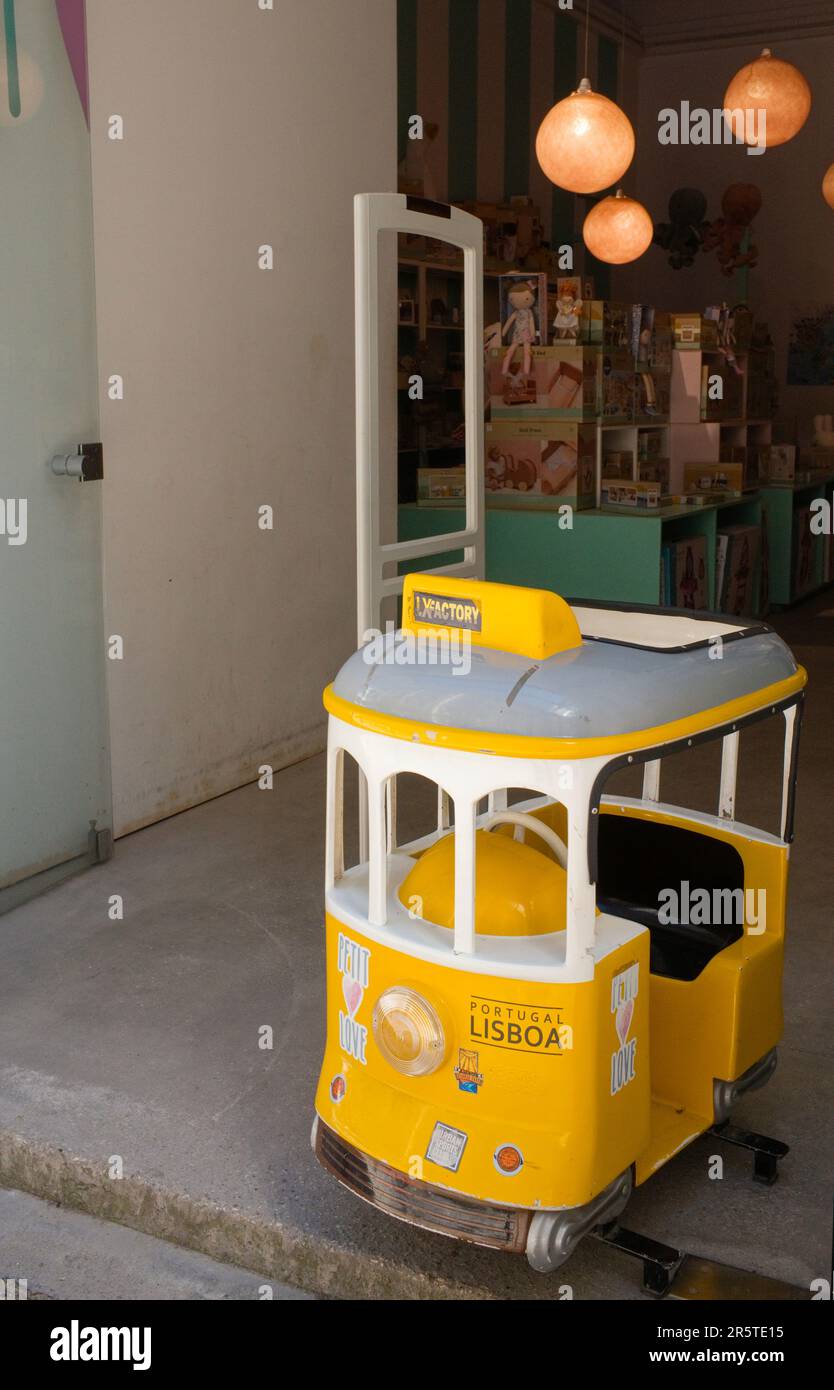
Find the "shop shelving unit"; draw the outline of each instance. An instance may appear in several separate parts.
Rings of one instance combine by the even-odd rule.
[[[761,490],[762,505],[765,513],[769,555],[769,593],[771,604],[780,607],[786,607],[826,586],[833,580],[831,537],[827,535],[801,534],[796,516],[820,497],[834,503],[834,473],[811,480],[790,485],[764,485]],[[804,566],[800,554],[803,538],[808,550]]]
[[[715,567],[718,530],[726,525],[761,524],[762,500],[759,493],[698,507],[679,506],[638,514],[623,514],[601,509],[574,512],[572,530],[560,529],[558,515],[552,511],[489,507],[486,513],[486,579],[552,589],[567,597],[658,604],[662,545],[700,535],[706,537],[708,606],[715,607]],[[454,508],[408,505],[400,507],[400,536],[404,541],[454,530],[463,514]],[[752,592],[760,593],[761,558],[753,580]],[[444,556],[444,564],[455,557]]]
[[[449,467],[463,463],[463,443],[452,434],[463,418],[463,343],[462,266],[400,258],[398,266],[398,360],[407,355],[419,363],[415,368],[423,378],[423,399],[418,404],[408,400],[409,371],[398,370],[398,483],[400,498],[415,498],[417,470],[431,463]],[[432,301],[443,300],[449,322],[432,322]],[[458,321],[451,322],[453,313]]]
[[[407,396],[409,373],[401,370],[397,373],[399,442],[398,447],[398,477],[400,501],[411,502],[416,498],[417,468],[431,466],[450,468],[463,462],[463,445],[452,433],[463,417],[463,261],[447,258],[409,255],[401,241],[398,263],[398,358],[405,354],[420,358],[424,397],[430,408],[415,411]],[[501,275],[520,270],[510,263],[499,268],[486,268],[483,274],[483,324],[495,323],[499,316],[498,282]],[[443,301],[446,317],[438,323],[432,311],[433,301]]]
[[[686,463],[714,464],[726,458],[730,448],[759,448],[772,442],[772,418],[751,414],[750,370],[755,355],[739,351],[735,356],[742,373],[737,414],[725,412],[720,402],[711,403],[708,411],[704,410],[702,399],[703,371],[717,370],[725,359],[718,350],[690,350],[675,350],[672,365],[670,428],[671,488],[673,494],[683,491],[683,470]]]
[[[558,513],[532,505],[491,503],[486,512],[487,578],[550,588],[569,596],[652,604],[658,602],[662,546],[694,537],[705,537],[708,603],[715,608],[717,531],[739,524],[762,526],[766,559],[760,552],[751,592],[761,594],[763,573],[768,587],[759,607],[785,606],[833,581],[834,555],[830,537],[813,537],[801,577],[797,515],[816,498],[826,496],[834,506],[834,474],[792,486],[768,486],[700,506],[674,506],[640,513],[600,507],[603,455],[611,449],[634,455],[634,477],[639,476],[639,435],[651,431],[663,434],[659,455],[671,459],[671,493],[682,492],[684,463],[714,464],[773,442],[773,425],[761,389],[751,389],[752,374],[768,374],[767,362],[752,350],[735,353],[741,373],[738,392],[725,401],[704,402],[702,388],[704,373],[727,371],[726,358],[718,349],[689,349],[673,351],[669,416],[623,423],[597,420],[597,508],[574,511],[572,529],[561,528]],[[462,318],[462,268],[454,262],[404,254],[400,248],[399,287],[414,304],[413,322],[400,323],[400,342],[419,344],[430,369],[426,392],[443,396],[452,415],[463,386],[454,354],[462,331],[457,323],[433,322],[432,299],[442,300],[447,315]],[[439,535],[462,524],[463,509],[451,505],[415,506],[417,467],[429,463],[450,466],[462,460],[462,445],[445,435],[400,449],[400,536],[403,541]],[[484,323],[498,318],[498,277],[515,267],[484,271]],[[398,377],[399,392],[407,389],[408,373]]]

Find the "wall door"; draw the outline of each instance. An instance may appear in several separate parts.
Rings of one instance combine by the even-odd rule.
[[[110,852],[111,832],[101,565],[101,461],[96,448],[79,449],[99,441],[93,264],[92,204],[83,0],[0,0],[0,187],[2,191],[2,235],[0,239],[0,751],[0,912]]]

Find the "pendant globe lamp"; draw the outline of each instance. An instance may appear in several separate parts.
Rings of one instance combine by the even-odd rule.
[[[644,254],[653,241],[654,227],[652,217],[641,203],[628,197],[619,189],[615,195],[603,199],[591,209],[583,224],[583,239],[588,250],[599,260],[612,265],[623,265],[634,261]]]
[[[571,192],[587,194],[597,192],[616,184],[632,163],[635,150],[635,134],[629,119],[617,104],[600,93],[593,92],[589,79],[584,77],[577,90],[551,108],[540,125],[536,140],[536,156],[543,171],[554,184]]]
[[[600,93],[594,92],[587,74],[576,90],[551,108],[541,122],[536,139],[536,156],[543,171],[551,182],[570,192],[587,194],[601,191],[617,184],[631,164],[635,154],[635,135],[630,120],[616,103]],[[585,19],[585,52],[584,71],[588,72],[590,20],[590,0],[587,1]],[[623,36],[623,54],[625,50],[625,30]]]
[[[832,164],[827,171],[824,177],[822,187],[823,197],[830,207],[834,210],[834,164]]]
[[[796,136],[807,120],[812,104],[811,88],[802,73],[790,62],[774,57],[770,49],[765,48],[760,56],[739,70],[728,86],[724,99],[725,120],[737,139],[751,145],[760,144],[769,149],[784,144]],[[764,140],[759,132],[762,111],[765,117]]]

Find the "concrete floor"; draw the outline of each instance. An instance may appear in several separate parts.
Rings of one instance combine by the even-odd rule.
[[[27,1299],[102,1301],[307,1301],[316,1297],[266,1280],[260,1274],[217,1262],[202,1255],[117,1224],[54,1205],[17,1191],[0,1190],[0,1280],[27,1280]]]
[[[553,1298],[566,1282],[580,1299],[639,1298],[639,1269],[624,1257],[589,1240],[555,1279],[535,1276],[523,1260],[460,1245],[395,1223],[344,1192],[318,1168],[308,1148],[312,1102],[323,1038],[322,842],[324,761],[319,757],[280,773],[271,792],[248,787],[121,841],[109,863],[0,919],[0,1182],[183,1245],[298,1287],[343,1296]],[[834,598],[825,596],[777,621],[812,676],[802,754],[785,987],[786,1028],[779,1069],[770,1087],[743,1100],[734,1119],[791,1144],[779,1184],[769,1190],[750,1182],[747,1155],[727,1149],[723,1181],[706,1175],[715,1139],[698,1140],[636,1193],[627,1214],[630,1226],[691,1251],[807,1287],[830,1263],[834,1089],[831,792],[834,684]],[[755,819],[778,775],[776,749],[763,726],[743,737],[741,777],[748,790],[739,811]],[[706,806],[716,793],[715,768],[705,753],[694,783]],[[114,893],[124,898],[124,921],[109,921],[107,904]],[[664,786],[670,800],[685,774],[676,766]],[[273,1049],[258,1047],[263,1025],[273,1028]]]

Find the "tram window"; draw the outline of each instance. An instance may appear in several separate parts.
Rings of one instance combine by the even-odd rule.
[[[688,981],[697,978],[711,958],[741,936],[743,928],[733,920],[683,924],[666,921],[660,911],[663,893],[686,881],[690,890],[705,889],[711,902],[715,893],[735,894],[744,888],[744,863],[736,847],[715,836],[705,834],[696,826],[676,825],[618,814],[615,807],[597,819],[597,904],[601,911],[641,923],[650,931],[650,967],[652,974]],[[660,777],[660,802],[680,809],[683,817],[689,812],[718,815],[723,740],[717,738],[662,758]],[[642,790],[623,792],[621,769],[603,787],[604,796],[615,800],[614,782],[620,795],[642,795]],[[642,777],[642,766],[626,769]]]
[[[686,881],[690,892],[705,889],[711,902],[716,893],[736,893],[744,888],[744,865],[736,846],[683,827],[634,819],[607,813],[599,818],[597,903],[601,910],[641,923],[650,930],[651,973],[681,980],[694,980],[714,955],[741,937],[743,928],[733,920],[681,925],[665,921],[660,911],[663,892]]]
[[[524,802],[545,800],[549,801],[554,799],[549,795],[539,790],[526,788],[513,787],[506,790],[507,806],[512,807]]]
[[[396,840],[397,846],[406,846],[419,839],[437,832],[439,808],[438,803],[439,795],[437,785],[429,779],[415,773],[399,773],[396,778],[397,788],[396,792],[397,822]],[[447,799],[447,819],[451,825],[454,810],[451,799]]]
[[[529,789],[513,787],[515,788],[508,788],[506,792],[508,806],[513,806],[523,802],[541,798],[541,793]]]
[[[740,730],[733,820],[773,834],[780,835],[785,722],[780,713],[751,724]],[[714,816],[719,814],[723,744],[723,737],[717,736],[661,757],[659,802],[681,809]],[[616,768],[604,783],[603,796],[615,800],[619,797],[642,798],[644,764]]]
[[[643,767],[635,764],[621,767],[614,770],[607,779],[604,789],[604,795],[615,797],[620,796],[640,799],[642,793],[643,777]],[[665,792],[665,786],[661,790]]]
[[[707,814],[717,814],[721,761],[721,739],[696,744],[692,747],[662,757],[659,800],[664,803]],[[644,764],[635,762],[615,769],[606,780],[603,790],[605,796],[615,799],[619,796],[642,799]]]
[[[660,777],[660,801],[689,810],[711,815],[717,814],[721,771],[722,741],[718,738],[695,744],[663,758]]]
[[[785,718],[780,714],[745,727],[740,733],[735,808],[735,819],[778,836],[781,832],[781,813],[783,766],[785,735]]]
[[[344,858],[345,870],[359,864],[359,769],[355,760],[348,752],[343,752]]]

